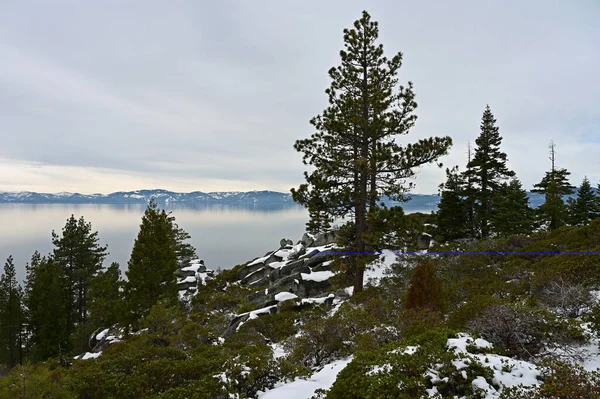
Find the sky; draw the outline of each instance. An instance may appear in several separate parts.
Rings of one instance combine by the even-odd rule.
[[[303,182],[301,155],[292,148],[295,141],[313,134],[309,121],[327,106],[328,69],[339,64],[339,52],[343,47],[342,33],[366,9],[380,25],[380,39],[388,57],[402,51],[404,63],[399,75],[400,83],[414,82],[418,121],[403,143],[433,136],[452,136],[454,143],[449,155],[441,159],[445,166],[465,165],[467,144],[477,138],[482,111],[488,103],[497,119],[510,165],[527,189],[540,180],[550,165],[547,148],[551,139],[556,143],[557,165],[569,169],[576,185],[586,174],[595,186],[600,180],[600,21],[600,4],[597,0],[463,1],[258,1],[59,0],[0,0],[0,191],[19,191],[101,193],[157,187],[177,191],[225,191],[268,190],[285,191]],[[415,193],[434,193],[445,178],[444,170],[434,166],[422,167],[415,180]]]

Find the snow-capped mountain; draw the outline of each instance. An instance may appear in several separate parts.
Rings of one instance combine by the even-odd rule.
[[[152,197],[160,204],[173,203],[187,203],[191,204],[206,203],[292,203],[291,194],[271,191],[225,192],[214,192],[206,193],[198,191],[187,193],[181,193],[158,189],[153,190],[140,190],[125,192],[117,192],[105,194],[55,193],[57,194],[29,192],[0,192],[0,203],[67,203],[71,204],[82,203],[108,204],[137,203],[147,203]]]
[[[153,197],[160,204],[246,204],[294,205],[291,194],[266,190],[242,192],[235,191],[229,192],[206,192],[197,191],[186,193],[182,193],[159,189],[151,190],[140,190],[124,192],[116,192],[108,194],[84,194],[63,192],[54,194],[30,192],[0,192],[0,203],[28,203],[35,204],[48,203],[81,204],[89,203],[98,204],[145,204]],[[411,212],[420,211],[424,212],[435,211],[440,200],[440,196],[436,194],[411,194],[409,201],[400,204],[405,210]],[[528,192],[531,207],[539,207],[544,201],[544,195]],[[384,203],[394,204],[390,201],[383,199]],[[564,197],[565,200],[574,195]]]

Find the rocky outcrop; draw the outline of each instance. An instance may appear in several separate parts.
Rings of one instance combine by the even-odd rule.
[[[121,340],[123,333],[123,329],[116,325],[109,328],[100,328],[95,331],[89,338],[88,345],[92,353],[99,353],[105,350],[110,345]]]
[[[336,250],[336,232],[332,231],[312,236],[306,233],[296,245],[291,245],[292,241],[284,238],[280,242],[280,248],[252,261],[237,272],[241,283],[256,287],[266,287],[266,289],[252,294],[248,297],[249,301],[258,305],[265,305],[273,300],[272,296],[281,292],[289,292],[300,296],[317,295],[329,289],[331,285],[327,280],[334,275],[331,271],[332,266],[327,253]],[[321,273],[326,272],[330,274]]]
[[[420,250],[424,250],[429,249],[431,244],[433,240],[433,238],[430,234],[423,232],[417,238],[417,248]]]
[[[289,238],[280,240],[280,248],[250,262],[238,271],[237,275],[241,283],[253,287],[262,287],[247,297],[248,301],[256,305],[258,310],[236,316],[231,322],[225,335],[235,332],[246,320],[277,312],[280,303],[291,298],[305,304],[312,303],[332,303],[334,296],[322,298],[315,298],[331,290],[332,286],[330,280],[335,274],[332,269],[333,265],[328,252],[335,251],[336,247],[337,234],[333,231],[314,235],[304,234],[301,240],[294,246]]]
[[[189,302],[193,296],[197,293],[199,286],[207,284],[205,283],[213,278],[214,278],[214,271],[206,268],[203,260],[199,259],[192,259],[182,264],[178,270],[174,274],[177,278],[177,282],[179,297],[183,302]]]

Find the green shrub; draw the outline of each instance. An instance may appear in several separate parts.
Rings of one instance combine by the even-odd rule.
[[[476,377],[481,376],[492,384],[493,371],[469,357],[464,357],[461,362],[457,362],[457,355],[446,348],[447,340],[451,334],[447,329],[432,330],[413,338],[394,343],[374,351],[358,352],[348,366],[339,373],[336,381],[327,393],[327,399],[380,398],[403,398],[407,399],[429,397],[427,390],[434,388],[443,397],[481,397],[479,391],[471,384]],[[464,369],[458,369],[456,365],[462,363],[468,364]],[[417,346],[408,350],[410,346]]]
[[[317,368],[326,364],[340,357],[347,356],[350,352],[350,346],[349,342],[350,332],[337,318],[324,318],[311,321],[304,325],[300,336],[291,341],[292,352],[290,357],[292,361],[306,367]]]
[[[255,319],[249,320],[244,323],[239,330],[239,333],[250,332],[254,332],[263,336],[273,342],[278,342],[297,333],[298,329],[294,324],[297,314],[291,311],[279,311],[278,313],[261,316]]]

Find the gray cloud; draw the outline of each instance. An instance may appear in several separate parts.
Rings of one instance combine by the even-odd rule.
[[[49,188],[86,192],[140,188],[141,183],[182,190],[265,188],[283,190],[302,182],[301,157],[291,148],[295,140],[312,134],[308,120],[326,106],[327,69],[338,63],[338,53],[342,46],[342,29],[351,25],[365,6],[380,23],[382,41],[388,54],[401,50],[405,56],[400,81],[414,81],[420,117],[408,140],[435,135],[451,135],[456,143],[444,164],[465,164],[466,143],[476,138],[483,106],[490,104],[498,120],[511,166],[527,187],[538,181],[547,167],[547,144],[552,138],[557,144],[559,165],[570,169],[577,184],[586,173],[595,183],[600,179],[597,157],[600,141],[600,78],[596,70],[600,62],[600,7],[595,0],[564,3],[542,1],[493,3],[476,1],[412,3],[388,1],[282,2],[108,1],[102,2],[36,1],[0,3],[0,128],[1,190]],[[444,178],[442,170],[425,166],[417,179],[417,192],[434,192]]]

